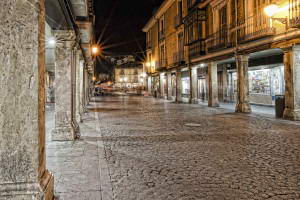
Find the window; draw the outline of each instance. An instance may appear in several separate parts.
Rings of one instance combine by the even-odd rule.
[[[150,48],[152,45],[152,30],[150,29],[147,33],[146,39],[147,47],[148,48]]]
[[[165,46],[163,43],[160,47],[160,67],[165,66],[166,62],[166,56],[165,58],[166,55],[165,50]]]
[[[202,24],[206,19],[206,12],[207,11],[198,9],[196,10],[185,18],[184,21],[185,29],[185,33],[186,39],[185,44],[187,44],[187,45],[195,41],[197,41],[201,39],[205,39],[203,37],[203,31]]]

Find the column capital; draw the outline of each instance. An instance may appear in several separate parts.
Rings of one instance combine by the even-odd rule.
[[[244,62],[248,62],[249,58],[249,55],[247,54],[239,54],[235,56],[237,60],[244,61]]]
[[[76,35],[75,31],[71,30],[55,30],[53,33],[57,41],[57,47],[63,48],[61,47],[73,49],[75,46],[77,42],[76,41]]]

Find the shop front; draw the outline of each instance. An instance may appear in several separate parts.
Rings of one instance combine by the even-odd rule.
[[[168,89],[167,81],[167,77],[166,73],[161,73],[160,76],[160,97],[166,99],[167,99]]]
[[[153,76],[152,79],[152,95],[157,98],[158,96],[159,98],[160,92],[160,80],[159,76]]]
[[[170,92],[170,94],[171,100],[175,100],[176,98],[176,72],[172,72],[171,75],[170,86],[168,87],[171,87]]]
[[[203,67],[205,68],[198,68],[197,71],[197,97],[198,101],[203,102],[207,102],[208,100],[208,80],[207,71],[207,67]]]
[[[249,91],[250,103],[254,104],[267,105],[275,105],[275,95],[284,95],[284,68],[283,64],[274,64],[276,65],[271,65],[252,67],[249,68],[248,77],[249,75]],[[237,91],[237,75],[235,69],[228,74],[229,86],[228,91],[231,100],[235,100]]]
[[[182,86],[181,93],[182,102],[186,102],[187,103],[189,102],[190,94],[190,72],[188,71],[182,71],[181,74],[181,82]]]

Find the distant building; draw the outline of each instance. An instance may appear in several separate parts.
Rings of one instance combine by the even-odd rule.
[[[145,74],[143,70],[143,65],[135,60],[132,56],[127,57],[123,57],[122,59],[116,60],[115,59],[114,76],[115,87],[120,88],[137,88],[144,87],[146,79],[145,78]]]

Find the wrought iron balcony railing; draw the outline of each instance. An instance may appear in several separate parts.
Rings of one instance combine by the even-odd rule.
[[[184,58],[184,52],[182,49],[181,51],[175,52],[173,55],[173,64],[179,64],[185,61]]]
[[[224,27],[225,28],[223,28],[215,33],[214,33],[207,38],[206,43],[208,52],[211,52],[216,51],[222,49],[228,48],[228,47],[232,46],[229,40],[228,39],[228,29]]]
[[[292,28],[300,28],[300,0],[289,0],[289,26]]]
[[[158,69],[161,69],[166,67],[167,65],[167,60],[165,59],[160,59],[158,63]]]
[[[152,47],[152,41],[147,41],[146,43],[146,47],[147,49],[151,49]]]
[[[237,28],[237,40],[239,43],[243,43],[249,41],[255,40],[268,37],[270,36],[274,36],[276,33],[276,29],[272,26],[271,19],[268,17],[263,13],[259,13],[259,14],[252,16],[248,18],[242,22],[240,22],[236,28]],[[232,35],[232,31],[230,31],[231,33]]]
[[[205,55],[205,40],[203,39],[201,39],[199,40],[189,44],[189,56],[190,58],[194,58],[202,55]]]
[[[197,4],[201,2],[204,0],[187,0],[187,4],[188,10],[194,9],[193,8],[197,5],[199,5]]]
[[[161,40],[165,38],[165,30],[161,30],[163,31],[159,31],[159,35],[158,36],[159,40]]]
[[[182,24],[183,20],[181,15],[178,15],[174,17],[174,28],[176,28],[180,26]]]

